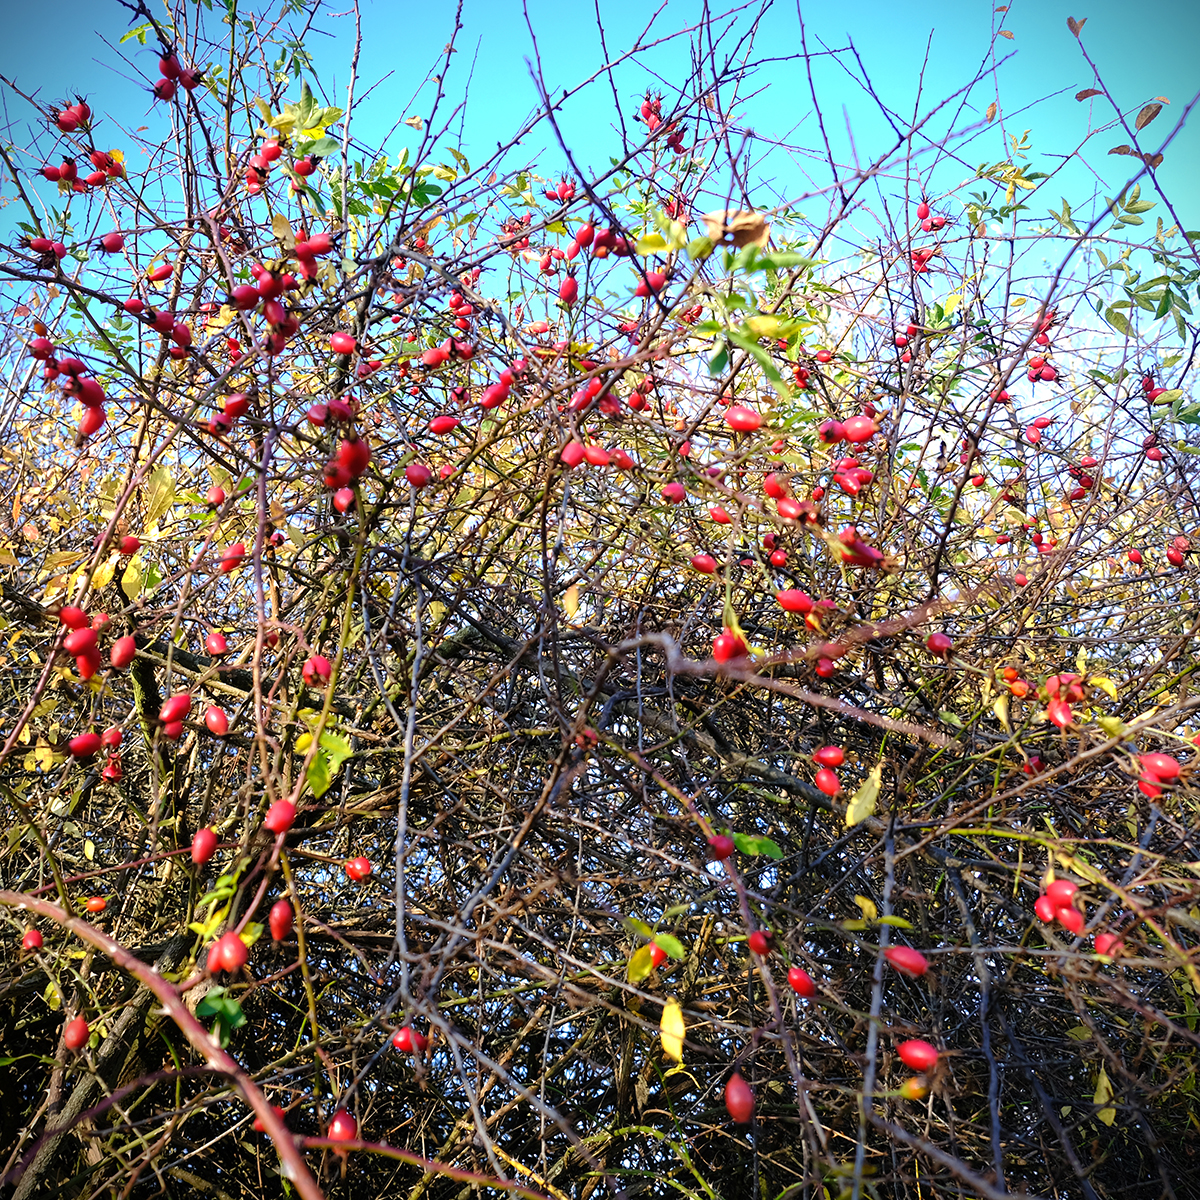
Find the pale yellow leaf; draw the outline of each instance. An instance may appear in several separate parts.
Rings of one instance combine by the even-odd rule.
[[[424,126],[424,122],[422,117],[418,115],[414,115],[404,120],[405,124],[419,131],[423,130]]]
[[[665,1054],[677,1062],[682,1062],[682,1054],[683,1040],[686,1028],[682,1010],[678,1002],[672,999],[664,1005],[660,1025],[660,1037]]]
[[[863,914],[863,918],[867,921],[875,921],[878,917],[878,912],[877,907],[871,899],[862,895],[856,894],[853,898]]]
[[[1101,1065],[1093,1100],[1096,1105],[1105,1105],[1096,1114],[1097,1119],[1107,1126],[1112,1126],[1116,1118],[1116,1109],[1106,1103],[1113,1099],[1113,1088],[1103,1065]]]
[[[846,817],[846,827],[851,828],[873,814],[880,789],[881,789],[883,763],[881,759],[871,771],[868,776],[855,793],[847,808]]]
[[[572,585],[564,591],[563,602],[563,606],[565,611],[569,617],[574,617],[578,611],[579,605],[579,589],[578,585]]]

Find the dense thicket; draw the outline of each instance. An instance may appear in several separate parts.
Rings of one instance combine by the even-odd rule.
[[[689,1197],[1196,1196],[1198,807],[1193,789],[1196,474],[1192,361],[1197,252],[1157,183],[1162,103],[1141,98],[1094,121],[1132,167],[1118,195],[1065,202],[984,75],[895,128],[868,165],[744,120],[747,95],[813,60],[756,43],[759,15],[738,11],[580,63],[577,102],[609,107],[591,145],[566,145],[551,106],[483,163],[462,153],[453,40],[408,119],[404,154],[366,134],[377,94],[355,75],[346,95],[323,94],[319,8],[229,18],[181,3],[169,15],[140,10],[121,52],[158,92],[146,124],[7,88],[1,571],[3,575],[0,1162],[14,1196],[684,1195]],[[731,1076],[753,1088],[752,1119],[725,1097]],[[670,89],[657,65],[673,54],[692,71]],[[1081,104],[1114,103],[1088,67]]]

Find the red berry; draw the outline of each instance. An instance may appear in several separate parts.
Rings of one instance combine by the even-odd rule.
[[[371,459],[370,449],[365,439],[353,437],[343,440],[340,445],[337,456],[337,463],[347,471],[350,480],[358,479],[366,471]]]
[[[928,966],[928,962],[924,955],[911,947],[903,946],[893,946],[884,951],[884,957],[894,968],[912,977],[918,977],[926,973]]]
[[[726,410],[724,418],[729,427],[737,432],[753,432],[762,426],[762,418],[760,414],[753,410],[741,405],[733,405]]]
[[[1044,923],[1051,923],[1055,918],[1055,908],[1053,903],[1047,895],[1040,895],[1034,905],[1036,915]]]
[[[190,694],[180,693],[172,696],[160,706],[159,719],[162,724],[169,724],[183,720],[190,712],[192,701]]]
[[[700,573],[711,574],[717,570],[717,565],[716,561],[712,556],[705,554],[697,554],[691,558],[690,563],[693,568]]]
[[[413,1054],[420,1054],[427,1048],[427,1038],[409,1025],[405,1025],[397,1029],[394,1033],[391,1040],[394,1047],[403,1052]]]
[[[257,1116],[253,1123],[253,1129],[258,1132],[266,1132],[266,1127],[261,1118]],[[272,1112],[281,1120],[284,1118],[284,1110],[281,1106],[271,1105]]]
[[[1081,936],[1086,923],[1085,915],[1079,910],[1073,907],[1064,907],[1056,910],[1056,918],[1061,926],[1076,936]]]
[[[666,959],[668,956],[666,951],[656,943],[649,943],[649,954],[653,968],[657,969]]]
[[[104,897],[96,896],[92,896],[87,899],[85,907],[88,912],[95,914],[105,911],[107,905]]]
[[[191,850],[191,856],[194,863],[199,866],[205,864],[212,858],[217,846],[218,840],[216,833],[210,828],[205,827],[198,830],[193,839]]]
[[[821,768],[816,772],[815,781],[817,788],[827,795],[835,797],[841,790],[840,780],[835,772],[827,768]]]
[[[332,666],[329,660],[321,655],[313,655],[302,666],[302,678],[306,686],[313,687],[324,686],[330,681]]]
[[[844,752],[841,747],[832,745],[819,748],[813,755],[813,761],[822,767],[835,768],[842,765],[844,761]]]
[[[290,830],[296,817],[296,806],[289,800],[279,800],[272,804],[267,813],[263,822],[264,827],[271,832],[277,834]]]
[[[1057,879],[1048,885],[1045,893],[1054,907],[1058,909],[1072,904],[1074,897],[1078,890],[1078,886],[1069,880]]]
[[[356,857],[346,862],[343,867],[350,879],[354,881],[360,881],[372,874],[372,865],[366,857]]]
[[[136,644],[134,636],[128,635],[116,640],[113,644],[110,651],[110,657],[113,667],[119,670],[129,665],[136,655]]]
[[[1178,761],[1168,755],[1152,752],[1140,756],[1140,762],[1144,772],[1161,780],[1171,780],[1179,777],[1180,767]]]
[[[292,931],[294,923],[294,911],[292,905],[287,900],[280,900],[273,905],[270,911],[268,922],[273,940],[280,941]]]
[[[771,935],[768,931],[756,930],[749,934],[748,941],[749,948],[756,954],[762,957],[767,956],[770,952]]]
[[[353,336],[344,332],[335,332],[330,339],[330,346],[334,353],[339,354],[350,354],[355,351],[357,344]]]
[[[80,1016],[68,1021],[64,1027],[63,1034],[64,1045],[72,1052],[77,1052],[85,1046],[90,1036],[89,1026],[86,1020]]]
[[[22,941],[22,948],[27,951],[30,951],[42,948],[43,944],[43,936],[39,930],[35,929],[30,929],[24,935]]]
[[[927,1072],[935,1066],[938,1058],[938,1051],[931,1043],[918,1039],[914,1039],[900,1043],[896,1049],[902,1061],[913,1070]]]
[[[245,944],[237,933],[230,931],[218,938],[210,948],[208,958],[208,968],[211,973],[222,971],[234,973],[240,970],[245,964],[248,958],[248,952]]]
[[[926,647],[931,653],[939,657],[946,657],[953,648],[955,642],[947,635],[940,632],[934,632],[927,638]]]
[[[335,1113],[330,1122],[328,1130],[328,1137],[334,1141],[349,1141],[357,1138],[358,1129],[356,1120],[344,1109],[340,1109]]]
[[[208,654],[213,657],[220,657],[226,654],[228,650],[227,641],[224,635],[217,631],[212,631],[207,636],[205,640],[205,649]]]
[[[80,607],[68,605],[61,608],[59,614],[60,623],[70,629],[75,630],[85,627],[88,623],[88,617]]]
[[[816,993],[816,987],[815,983],[807,971],[798,966],[792,966],[788,972],[787,979],[790,987],[799,995],[806,998],[812,998]]]
[[[724,835],[713,835],[708,842],[713,857],[718,860],[725,860],[733,854],[735,847],[733,839]]]
[[[228,731],[229,724],[227,715],[221,707],[212,704],[205,711],[205,723],[210,732],[217,736],[224,736]]]
[[[799,589],[788,589],[776,593],[776,601],[785,611],[793,613],[806,614],[812,611],[814,606],[811,597]]]
[[[238,542],[228,547],[224,552],[219,564],[219,572],[228,574],[241,565],[246,557],[247,551],[244,543]]]
[[[89,731],[70,739],[68,744],[71,755],[77,758],[92,758],[101,748],[101,736],[93,731]]]
[[[739,1073],[734,1073],[727,1082],[725,1093],[725,1105],[730,1116],[736,1123],[745,1124],[751,1120],[754,1109],[754,1096],[752,1090]]]

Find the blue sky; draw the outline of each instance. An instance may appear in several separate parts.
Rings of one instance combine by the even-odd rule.
[[[802,5],[809,49],[855,45],[880,97],[907,118],[915,109],[919,76],[924,73],[921,112],[968,81],[995,46],[996,56],[1013,55],[1000,71],[999,108],[1008,133],[1032,129],[1033,166],[1044,169],[1076,150],[1092,122],[1112,119],[1104,98],[1078,104],[1073,93],[1094,83],[1065,17],[1087,18],[1083,39],[1118,102],[1128,111],[1159,95],[1171,101],[1145,135],[1155,149],[1199,90],[1200,3],[1174,0],[1136,8],[1120,0],[1018,0],[1003,15],[979,0],[952,0],[942,6],[877,0]],[[0,71],[47,98],[84,90],[97,109],[157,119],[140,80],[95,35],[116,43],[127,28],[127,11],[113,0],[59,0],[55,7],[55,53],[47,53],[45,12],[32,5],[9,5]],[[458,96],[469,71],[474,73],[464,124],[467,153],[474,158],[509,136],[538,101],[527,63],[534,53],[520,0],[464,0],[464,27],[446,90]],[[445,0],[363,0],[365,43],[358,90],[393,72],[371,97],[356,132],[368,142],[427,104],[428,90],[410,105],[411,94],[450,36],[455,6]],[[601,60],[592,0],[528,0],[529,13],[551,88],[575,85]],[[758,81],[771,86],[742,106],[744,122],[762,136],[817,146],[819,137],[805,73],[799,63],[764,66]],[[817,88],[836,155],[849,162],[850,135],[861,160],[868,160],[893,137],[868,96],[828,59],[815,66]],[[593,165],[603,165],[615,144],[616,114],[611,90],[601,81],[563,111],[564,129]],[[1104,152],[1129,138],[1118,131],[1100,135],[1047,193],[1043,210],[1065,193],[1075,199],[1095,188],[1112,194],[1128,175],[1131,161]],[[1200,228],[1200,123],[1193,122],[1168,149],[1160,175],[1187,228]],[[622,108],[628,117],[642,88],[660,78],[663,89],[686,75],[689,54],[683,41],[628,66],[617,81]],[[318,24],[330,32],[309,39],[332,100],[343,98],[352,27],[339,3]],[[600,0],[610,53],[625,49],[645,26],[655,6],[630,0]],[[779,0],[764,19],[755,55],[780,56],[799,50],[798,5]],[[964,164],[1000,160],[1005,154],[999,120],[963,150]],[[562,164],[550,130],[542,125],[522,150],[549,175]],[[663,34],[694,22],[700,6],[693,0],[667,0],[653,28]],[[779,195],[803,192],[801,159],[785,155],[769,164]],[[958,122],[978,120],[993,94],[988,85],[977,88]],[[26,114],[10,94],[5,100],[14,140],[21,141]],[[945,186],[960,183],[969,174],[960,163],[937,178]],[[148,79],[156,56],[127,44]],[[394,153],[417,136],[403,126],[388,144]],[[1011,30],[1013,39],[993,38],[993,27]]]

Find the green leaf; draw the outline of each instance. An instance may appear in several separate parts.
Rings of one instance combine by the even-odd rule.
[[[728,364],[728,348],[722,340],[716,352],[709,361],[708,368],[710,375],[714,377],[721,375]]]
[[[629,930],[646,939],[652,939],[654,935],[654,929],[646,922],[634,917],[625,917],[622,923]]]
[[[332,774],[327,757],[323,751],[318,751],[310,763],[307,774],[307,783],[314,796],[318,799],[327,792],[332,782]]]
[[[344,738],[326,729],[320,736],[319,745],[327,756],[331,773],[335,775],[344,762],[353,755],[353,750],[349,742]]]
[[[903,918],[896,916],[886,916],[878,919],[878,923],[904,929],[914,929],[912,923]]]
[[[1114,307],[1110,306],[1104,314],[1105,318],[1111,326],[1123,335],[1128,336],[1130,332],[1129,324],[1125,316]]]
[[[697,261],[705,259],[711,255],[714,248],[713,240],[705,236],[695,238],[689,242],[686,248],[686,252],[692,261]],[[1197,233],[1196,237],[1200,237],[1200,233]]]
[[[669,955],[672,959],[681,960],[686,957],[686,952],[681,942],[672,935],[659,933],[653,939],[654,943]]]
[[[797,252],[782,251],[756,255],[751,266],[747,266],[747,270],[756,270],[771,269],[780,270],[795,267],[810,267],[815,265],[816,260]]]
[[[784,855],[779,846],[770,838],[747,835],[742,833],[734,833],[732,837],[736,847],[741,853],[753,856],[764,855],[776,860],[782,859]]]

